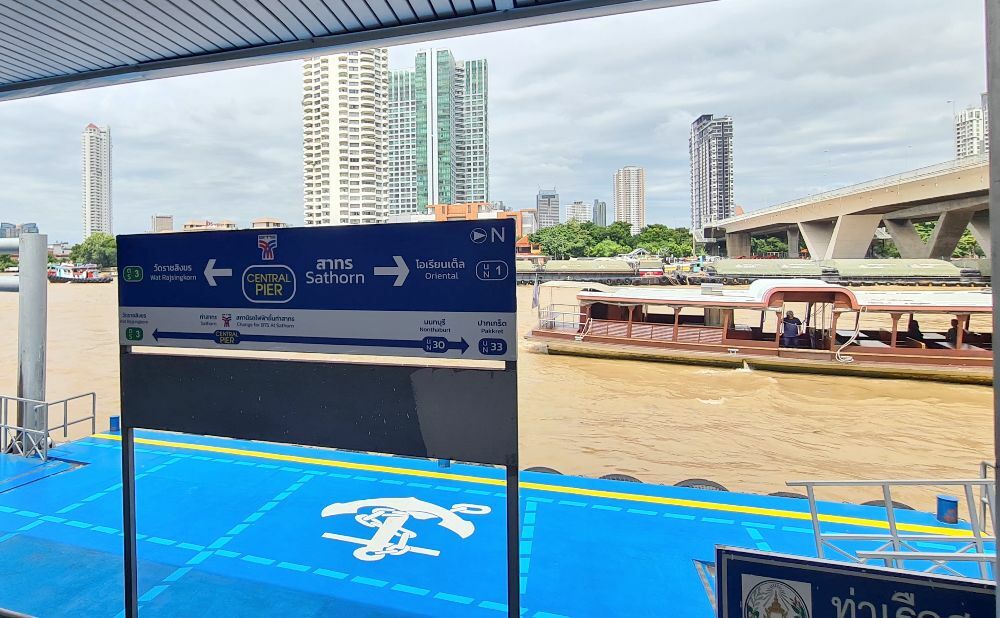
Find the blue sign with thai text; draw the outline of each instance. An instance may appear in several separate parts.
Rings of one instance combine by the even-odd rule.
[[[934,574],[725,547],[718,547],[716,567],[718,618],[866,618],[994,618],[996,614],[995,583]]]
[[[501,219],[431,223],[317,227],[118,236],[120,326],[122,344],[472,358],[512,360],[516,357],[514,254],[514,221]]]

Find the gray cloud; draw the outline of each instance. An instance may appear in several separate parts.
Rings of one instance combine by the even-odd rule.
[[[445,40],[435,46],[451,48],[459,58],[487,57],[490,64],[491,183],[493,197],[516,207],[532,206],[538,186],[558,186],[563,201],[609,199],[613,170],[628,163],[647,167],[648,221],[685,225],[689,217],[687,136],[690,122],[703,112],[734,116],[737,202],[749,210],[818,191],[945,160],[952,156],[950,99],[960,108],[977,101],[985,82],[982,3],[977,0],[850,0],[834,3],[818,0],[723,1],[714,3]],[[80,239],[79,133],[89,121],[113,126],[116,232],[143,232],[152,213],[172,213],[179,222],[193,218],[229,218],[244,223],[257,216],[275,216],[301,224],[301,137],[299,64],[294,62],[0,104],[0,220],[37,221],[53,238]],[[393,68],[408,66],[420,45],[392,49]]]

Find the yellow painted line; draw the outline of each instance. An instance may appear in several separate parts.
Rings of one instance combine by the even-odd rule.
[[[455,481],[504,487],[505,480],[389,466],[329,460],[325,459],[226,447],[136,437],[135,442],[140,444],[187,450],[207,452],[362,471]],[[808,521],[812,518],[809,513],[795,511],[676,498],[561,486],[521,481],[520,488],[539,491],[688,508]],[[964,530],[917,524],[897,523],[898,530],[904,532],[952,536],[968,536],[971,532]],[[862,518],[824,514],[820,514],[819,519],[823,522],[883,529],[888,529],[888,522]],[[100,433],[92,437],[120,442],[120,436]]]

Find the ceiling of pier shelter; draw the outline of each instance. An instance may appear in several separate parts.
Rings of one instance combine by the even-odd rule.
[[[648,9],[699,3],[713,0],[170,0],[0,0],[0,101],[138,81],[266,63],[361,48],[401,44]]]

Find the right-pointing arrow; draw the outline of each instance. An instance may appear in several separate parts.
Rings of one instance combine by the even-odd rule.
[[[383,266],[376,266],[374,269],[374,275],[379,276],[395,276],[396,278],[393,284],[394,287],[402,286],[408,275],[409,269],[404,260],[401,256],[396,255],[392,257],[397,265],[393,267]]]

